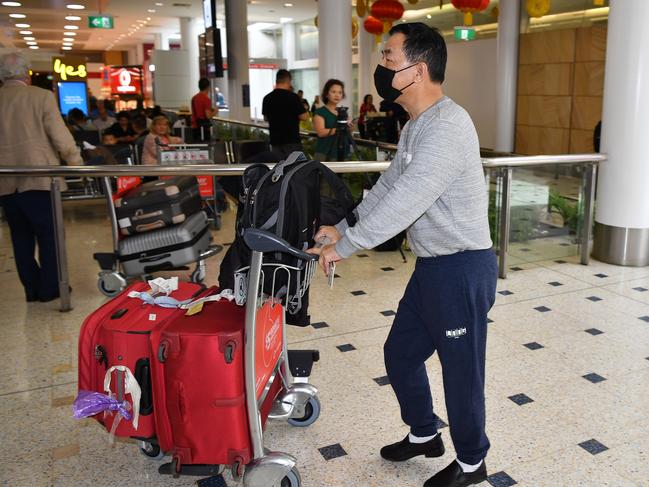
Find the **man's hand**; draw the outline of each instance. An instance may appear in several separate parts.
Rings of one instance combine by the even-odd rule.
[[[339,240],[340,240],[341,236],[337,229],[333,226],[321,226],[315,236],[315,241],[318,242],[326,238],[329,240],[329,243],[334,244]]]
[[[342,260],[342,259],[336,252],[334,244],[328,244],[321,247],[315,247],[307,250],[306,252],[320,256],[319,260],[319,264],[322,269],[327,277],[329,274],[330,264]]]

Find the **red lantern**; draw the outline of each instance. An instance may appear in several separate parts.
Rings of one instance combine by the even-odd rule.
[[[482,11],[486,9],[489,6],[490,0],[452,0],[453,6],[464,13],[464,25],[472,25],[473,22],[472,13]]]
[[[371,7],[370,11],[372,16],[384,22],[392,22],[401,18],[404,12],[404,7],[398,0],[377,0]]]
[[[368,16],[364,22],[364,27],[367,32],[371,34],[380,35],[383,33],[383,26],[382,22],[378,19],[372,16]]]

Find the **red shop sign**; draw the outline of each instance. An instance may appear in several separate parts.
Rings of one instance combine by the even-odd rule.
[[[121,67],[111,67],[110,72],[110,77],[111,93],[114,95],[137,95],[142,94],[142,68],[138,66],[127,66]]]

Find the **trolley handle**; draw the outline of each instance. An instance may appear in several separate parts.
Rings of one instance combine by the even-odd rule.
[[[304,252],[293,247],[287,242],[274,234],[260,229],[252,228],[244,230],[244,241],[251,250],[264,253],[267,252],[279,252],[284,253],[305,261],[313,261],[318,260],[318,256]]]

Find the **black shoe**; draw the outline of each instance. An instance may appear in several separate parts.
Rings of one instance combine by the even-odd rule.
[[[487,479],[487,470],[484,460],[476,472],[465,473],[457,461],[453,461],[452,463],[429,479],[424,483],[424,487],[466,487],[470,485],[481,483]]]
[[[422,455],[426,457],[439,457],[443,455],[445,451],[444,445],[441,436],[439,432],[434,438],[424,443],[410,443],[408,434],[402,441],[383,447],[380,451],[381,457],[387,460],[399,462],[404,461],[417,456]]]

